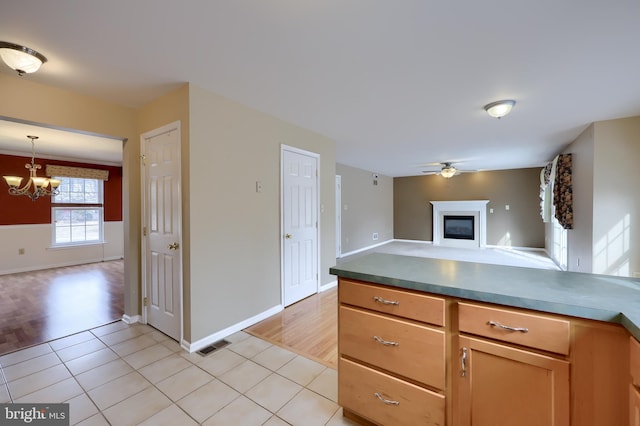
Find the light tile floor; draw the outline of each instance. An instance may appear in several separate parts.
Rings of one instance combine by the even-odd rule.
[[[46,403],[69,402],[71,425],[205,425],[265,425],[269,426],[288,425],[354,425],[342,416],[342,410],[337,404],[337,371],[243,332],[227,337],[231,344],[206,356],[187,353],[174,341],[151,327],[140,324],[128,325],[121,321],[108,325],[4,355],[0,357],[0,402],[39,402]]]

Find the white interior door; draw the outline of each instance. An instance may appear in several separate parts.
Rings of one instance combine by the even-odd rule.
[[[283,148],[282,153],[282,202],[283,280],[283,293],[284,305],[287,306],[315,293],[318,291],[318,164],[318,157],[311,153]]]
[[[146,322],[179,342],[181,339],[182,310],[181,211],[180,174],[180,130],[179,123],[175,123],[142,136],[143,202],[143,237],[144,241],[143,248]]]

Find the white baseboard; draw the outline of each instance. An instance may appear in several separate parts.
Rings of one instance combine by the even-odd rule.
[[[394,240],[390,240],[390,242],[402,242],[409,243],[424,244],[433,245],[433,243],[432,241],[422,240],[418,240],[400,239],[392,239]]]
[[[345,253],[341,253],[340,258],[348,256],[355,254],[375,248],[386,244],[395,240],[391,239],[376,244],[359,249],[349,252]]]
[[[335,280],[333,281],[328,283],[320,286],[319,291],[319,292],[323,292],[328,290],[332,288],[337,286],[337,280]]]
[[[190,353],[195,352],[232,334],[242,330],[255,324],[283,310],[285,308],[281,305],[277,305],[259,314],[219,331],[208,336],[191,343],[183,339],[181,343],[181,346]]]
[[[141,318],[140,315],[135,315],[131,316],[124,314],[123,313],[122,320],[122,321],[128,324],[133,324],[139,322],[140,322]]]
[[[512,246],[490,245],[486,245],[486,248],[500,249],[505,250],[509,250],[530,251],[538,251],[545,252],[547,251],[543,248],[528,247]]]
[[[75,261],[58,263],[45,265],[32,266],[26,267],[0,271],[0,275],[6,275],[18,273],[38,271],[42,270],[49,269],[64,267],[84,265],[84,264],[99,263],[105,261],[121,260],[124,257],[120,256],[116,256],[112,258],[106,258],[86,259],[80,262]]]

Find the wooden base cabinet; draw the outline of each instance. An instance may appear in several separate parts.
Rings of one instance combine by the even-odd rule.
[[[347,279],[339,278],[338,338],[339,359],[338,372],[338,402],[344,409],[345,416],[359,423],[388,426],[405,425],[471,426],[610,426],[626,425],[640,426],[640,344],[620,325],[517,308],[427,294]]]
[[[538,426],[542,425],[557,426],[568,426],[570,422],[570,407],[569,362],[551,357],[475,338],[460,336],[458,340],[459,347],[456,408],[457,407],[456,425],[491,426]]]

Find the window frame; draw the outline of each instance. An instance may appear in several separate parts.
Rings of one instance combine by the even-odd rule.
[[[84,181],[90,180],[98,183],[97,193],[99,202],[64,202],[56,201],[56,196],[52,196],[51,209],[52,214],[51,219],[51,241],[52,247],[68,247],[104,244],[104,181],[99,179],[72,177],[53,177],[62,180],[80,179]],[[59,237],[58,228],[56,221],[56,211],[69,210],[72,216],[74,212],[81,211],[96,210],[98,213],[98,239],[86,240],[86,232],[87,220],[84,221],[85,233],[85,240],[72,241],[72,227],[70,218],[69,229],[70,241],[58,242],[57,239]],[[83,191],[83,194],[87,192]]]

